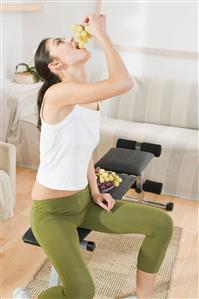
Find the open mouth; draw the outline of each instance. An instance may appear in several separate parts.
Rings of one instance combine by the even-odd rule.
[[[76,49],[81,49],[79,47],[79,43],[77,42],[75,42],[75,45]]]
[[[75,47],[77,49],[81,49],[79,48],[79,44],[74,38],[74,37],[71,38],[71,42]]]

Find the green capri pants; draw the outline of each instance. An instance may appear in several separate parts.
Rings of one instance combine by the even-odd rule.
[[[161,265],[171,238],[173,230],[173,222],[171,217],[165,212],[157,208],[129,202],[124,200],[115,199],[115,205],[109,213],[94,202],[91,194],[89,184],[84,189],[70,196],[32,201],[32,205],[30,218],[31,226],[34,235],[56,270],[63,285],[51,287],[39,294],[38,298],[53,299],[60,299],[64,298],[77,299],[90,299],[94,297],[95,293],[95,288],[94,283],[86,265],[81,255],[77,227],[82,227],[96,231],[105,233],[122,234],[133,233],[144,234],[145,236],[139,251],[137,263],[138,269],[150,273],[157,273]]]

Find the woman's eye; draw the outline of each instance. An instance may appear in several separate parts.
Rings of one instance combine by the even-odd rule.
[[[58,41],[57,39],[57,44],[61,43],[62,42],[63,44],[64,40],[59,39]]]

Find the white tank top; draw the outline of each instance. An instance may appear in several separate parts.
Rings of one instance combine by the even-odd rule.
[[[100,103],[98,102],[99,110],[95,110],[76,104],[71,112],[67,116],[65,119],[58,123],[54,124],[47,124],[42,117],[42,113],[40,114],[42,123],[40,137],[40,163],[36,178],[38,182],[47,187],[58,190],[76,190],[85,188],[88,183],[87,174],[89,162],[95,148],[99,142],[100,136]]]

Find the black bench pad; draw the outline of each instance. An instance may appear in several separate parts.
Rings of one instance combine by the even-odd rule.
[[[122,148],[111,148],[95,165],[95,167],[99,167],[107,170],[111,170],[119,173],[123,173],[131,175],[140,176],[145,168],[154,156],[152,153],[134,150],[130,149]]]

